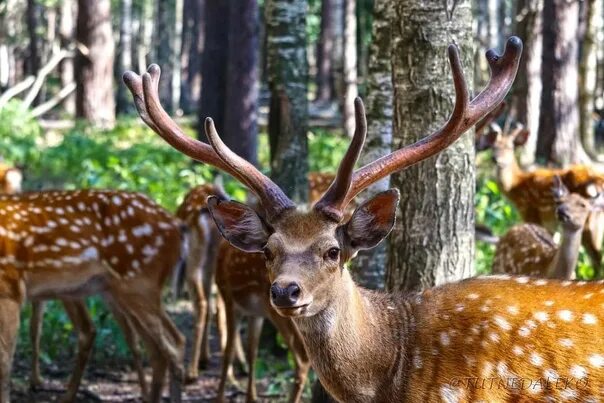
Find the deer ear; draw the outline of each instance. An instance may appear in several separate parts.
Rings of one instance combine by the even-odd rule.
[[[396,209],[399,199],[399,193],[398,189],[390,189],[380,193],[365,202],[355,210],[351,218],[344,226],[345,238],[353,250],[369,249],[374,247],[389,234],[393,227],[395,221]]]
[[[270,233],[269,227],[259,215],[251,208],[244,204],[233,201],[223,200],[214,196],[210,196],[207,200],[208,209],[218,228],[223,237],[233,246],[246,252],[258,252],[262,251],[268,240]]]
[[[527,141],[530,133],[528,129],[524,128],[521,128],[515,136],[514,141],[514,145],[517,146],[523,146]]]
[[[482,134],[476,135],[475,145],[477,151],[483,151],[489,148],[494,144],[499,133],[493,130],[489,130],[486,134]]]
[[[555,201],[558,202],[565,198],[569,193],[568,189],[566,187],[559,176],[555,175],[553,179],[552,192]]]

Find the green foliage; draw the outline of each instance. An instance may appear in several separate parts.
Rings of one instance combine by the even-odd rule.
[[[15,164],[21,164],[27,161],[39,159],[40,153],[36,142],[40,138],[42,131],[38,123],[30,114],[20,101],[16,100],[10,100],[0,111],[0,153],[6,161]]]

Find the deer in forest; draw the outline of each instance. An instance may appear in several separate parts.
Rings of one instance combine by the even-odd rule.
[[[470,101],[456,46],[448,48],[456,93],[455,107],[449,121],[440,129],[414,144],[399,149],[354,171],[354,166],[364,143],[366,128],[360,100],[356,101],[357,129],[330,188],[310,210],[298,209],[277,185],[248,162],[231,151],[220,139],[210,118],[206,120],[205,126],[210,145],[190,139],[162,109],[158,95],[159,68],[153,64],[142,77],[130,72],[123,77],[134,96],[137,108],[145,123],[177,149],[193,158],[231,174],[256,194],[263,209],[261,214],[242,203],[210,197],[207,202],[210,213],[221,233],[234,246],[249,253],[263,254],[269,277],[271,306],[282,316],[292,318],[302,336],[313,367],[329,393],[339,401],[353,402],[428,401],[496,401],[557,400],[598,401],[604,397],[601,383],[604,375],[604,282],[577,282],[506,276],[477,277],[415,293],[401,294],[370,291],[357,286],[344,266],[358,250],[373,247],[387,236],[393,226],[399,195],[397,190],[385,191],[362,203],[347,221],[342,221],[346,206],[360,192],[377,180],[436,154],[448,146],[500,102],[508,91],[515,76],[522,47],[519,38],[510,38],[501,57],[492,51],[486,52],[492,76],[485,89]]]
[[[240,316],[236,314],[235,304],[244,307],[244,312],[248,313],[250,336],[252,331],[260,331],[263,318],[270,318],[276,324],[286,341],[294,340],[289,344],[299,365],[297,385],[301,386],[292,393],[293,400],[298,400],[301,393],[308,366],[304,366],[304,350],[297,347],[301,344],[297,331],[291,330],[292,324],[276,317],[270,306],[267,290],[270,285],[265,277],[265,267],[263,259],[253,255],[246,254],[234,248],[217,244],[222,238],[211,218],[206,203],[207,198],[214,194],[226,199],[226,195],[220,186],[213,184],[205,184],[193,188],[185,197],[176,214],[186,223],[190,230],[189,252],[187,260],[185,277],[194,305],[195,326],[193,334],[191,359],[187,368],[187,379],[192,380],[198,379],[198,361],[203,366],[209,359],[209,329],[211,321],[210,294],[217,269],[220,277],[219,287],[223,298],[217,302],[219,307],[223,307],[226,302],[226,317],[218,320],[222,351],[229,351],[225,356],[229,356],[234,350],[240,355],[240,342],[237,331]],[[316,201],[326,191],[334,177],[331,173],[310,172],[308,176],[310,201]],[[248,339],[248,353],[247,361],[250,367],[250,380],[248,384],[248,395],[254,401],[256,394],[253,368],[259,341],[257,336]],[[227,363],[223,370],[219,392],[219,399],[224,396],[224,390],[232,358],[222,360]],[[246,276],[239,275],[239,266],[246,268]],[[247,301],[254,301],[256,306],[246,306]],[[227,330],[227,321],[232,324]],[[219,258],[215,257],[218,250]]]
[[[595,186],[590,186],[586,190],[591,197],[587,198],[575,193],[570,193],[559,177],[554,176],[553,201],[556,206],[556,213],[561,229],[561,238],[560,245],[556,245],[550,233],[544,228],[535,224],[524,223],[514,226],[498,241],[493,263],[493,273],[521,274],[542,277],[565,279],[574,279],[584,225],[590,213],[604,209],[604,195],[596,191]]]
[[[186,235],[181,222],[143,195],[118,191],[83,190],[79,191],[49,191],[0,196],[0,341],[0,402],[9,402],[10,373],[19,324],[19,312],[25,298],[35,302],[56,297],[62,301],[78,333],[78,351],[75,368],[62,401],[74,401],[83,372],[92,347],[95,332],[83,300],[87,295],[102,294],[122,328],[133,352],[143,394],[146,394],[144,377],[137,354],[136,339],[140,336],[149,353],[153,376],[148,401],[160,402],[166,370],[170,370],[170,397],[173,402],[180,402],[184,339],[162,307],[161,290],[164,283],[185,253]]]
[[[518,124],[513,127],[507,121],[503,129],[492,121],[503,111],[500,107],[496,113],[492,113],[479,122],[476,129],[476,143],[477,151],[491,148],[496,166],[497,181],[502,192],[514,205],[517,209],[524,222],[536,224],[545,227],[551,234],[555,231],[557,223],[554,203],[552,203],[551,193],[554,177],[559,176],[570,192],[586,197],[591,196],[586,192],[590,188],[595,187],[598,193],[604,191],[604,176],[583,165],[577,165],[562,169],[539,168],[529,172],[521,170],[514,153],[515,147],[525,145],[529,135],[528,130]],[[590,214],[584,227],[582,242],[593,263],[596,275],[601,271],[601,251],[604,232],[604,212],[594,210]]]

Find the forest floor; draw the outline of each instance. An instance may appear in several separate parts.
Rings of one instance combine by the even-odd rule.
[[[137,403],[142,402],[136,374],[129,365],[129,362],[122,360],[108,360],[100,361],[92,354],[79,390],[76,401],[84,403],[111,402],[120,402]],[[29,375],[31,368],[31,357],[17,353],[13,367],[11,387],[11,403],[35,403],[58,402],[65,391],[65,386],[68,380],[73,363],[73,357],[66,357],[50,364],[41,363],[41,370],[44,381],[43,387],[34,391],[29,388]],[[215,400],[220,375],[221,357],[218,346],[217,336],[212,334],[212,355],[209,368],[201,371],[197,382],[183,386],[183,402],[211,402]],[[188,337],[193,326],[190,304],[186,304],[183,310],[183,303],[168,306],[168,311],[181,331]],[[260,402],[271,402],[286,401],[286,396],[265,395],[270,382],[269,377],[258,378],[257,386]],[[227,400],[233,402],[245,402],[245,393],[231,385],[227,390]],[[244,374],[237,376],[239,384],[245,386],[248,377]],[[164,401],[168,401],[167,379],[164,391]],[[150,384],[150,370],[147,365],[147,380]],[[187,358],[190,346],[187,345]]]

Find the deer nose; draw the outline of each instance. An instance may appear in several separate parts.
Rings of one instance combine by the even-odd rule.
[[[278,307],[290,307],[295,306],[297,302],[300,295],[300,288],[297,283],[291,282],[286,287],[282,287],[276,282],[274,282],[271,287],[271,298],[274,305]]]

